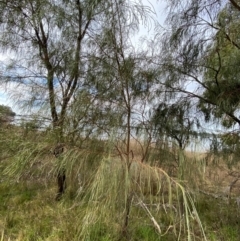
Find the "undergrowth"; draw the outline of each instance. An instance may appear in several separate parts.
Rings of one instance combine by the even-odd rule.
[[[54,202],[55,188],[55,183],[49,183],[48,187],[32,182],[13,183],[9,184],[2,182],[0,185],[0,223],[1,241],[6,240],[100,240],[115,240],[119,240],[121,232],[124,212],[124,198],[115,194],[121,201],[114,204],[110,202],[107,191],[103,196],[94,196],[90,193],[75,199],[70,199],[70,192],[66,193],[61,202]],[[239,231],[239,212],[235,204],[230,206],[221,200],[206,197],[200,193],[195,199],[195,205],[208,240],[216,241],[221,240],[238,241],[240,236]],[[137,199],[133,199],[132,206],[129,217],[129,224],[128,235],[120,240],[130,240],[134,241],[141,240],[162,240],[164,241],[177,240],[176,231],[179,231],[176,226],[176,220],[172,219],[168,211],[168,205],[162,206],[150,200],[145,200],[147,207],[151,212],[156,221],[166,233],[161,236],[146,212]],[[193,235],[191,240],[203,240],[199,227],[195,220],[191,218]],[[180,240],[186,240],[186,236],[183,234]],[[156,197],[149,197],[147,199],[153,199]]]
[[[154,168],[145,164],[136,162],[129,171],[127,170],[121,160],[106,158],[101,160],[100,165],[96,168],[93,176],[88,188],[82,189],[74,198],[70,198],[72,194],[68,191],[61,202],[55,202],[53,197],[55,191],[53,182],[43,183],[36,180],[22,180],[10,183],[2,182],[0,186],[1,200],[2,205],[0,210],[1,216],[1,229],[3,240],[85,240],[147,240],[192,240],[196,229],[199,233],[199,237],[204,238],[204,234],[201,228],[201,223],[197,215],[193,216],[191,212],[195,210],[193,203],[190,197],[182,186],[159,168]],[[124,226],[127,214],[128,224]],[[125,212],[128,204],[129,211]],[[196,222],[191,224],[194,217]],[[181,196],[183,204],[179,201]],[[183,210],[179,207],[183,205]]]
[[[161,165],[152,165],[132,159],[130,165],[124,160],[112,155],[111,152],[103,152],[105,143],[87,143],[92,146],[91,150],[77,147],[68,147],[61,158],[57,160],[51,155],[51,146],[46,142],[29,142],[23,143],[11,152],[18,154],[1,160],[0,167],[2,174],[0,178],[0,241],[23,240],[50,240],[111,241],[144,241],[207,240],[217,241],[221,240],[240,241],[239,226],[239,211],[235,203],[229,205],[222,199],[216,199],[197,192],[197,186],[201,184],[199,168],[194,168],[195,163],[186,163],[191,159],[185,158],[184,178],[180,179],[175,175],[169,175]],[[56,192],[56,174],[58,169],[63,167],[66,169],[67,179],[67,190],[59,203],[54,200]],[[5,150],[4,155],[8,155]]]

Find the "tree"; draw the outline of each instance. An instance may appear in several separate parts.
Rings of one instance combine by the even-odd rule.
[[[108,117],[108,113],[110,118],[97,120],[100,125],[109,124],[108,129],[115,131],[114,136],[118,143],[115,146],[124,164],[124,173],[128,180],[124,187],[126,195],[125,212],[122,233],[126,237],[128,226],[130,209],[133,197],[133,193],[129,185],[131,180],[129,174],[131,165],[134,157],[131,147],[131,140],[139,113],[136,112],[137,106],[144,105],[143,102],[147,102],[149,94],[150,86],[154,78],[154,73],[147,64],[149,59],[146,54],[138,54],[133,51],[134,47],[131,42],[130,35],[138,29],[139,21],[139,17],[147,20],[148,12],[144,9],[140,8],[131,2],[115,1],[109,9],[110,14],[106,15],[105,23],[102,34],[98,36],[97,42],[95,44],[95,53],[92,57],[88,75],[88,83],[91,87],[91,91],[96,97],[96,102],[101,108],[100,112],[102,117]]]
[[[170,28],[161,35],[163,41],[161,51],[161,57],[159,57],[159,65],[161,65],[163,75],[159,82],[166,87],[171,94],[178,94],[193,99],[205,116],[205,121],[211,121],[222,120],[222,124],[226,127],[231,127],[236,124],[240,124],[240,120],[237,113],[239,100],[238,95],[238,71],[235,67],[239,62],[239,40],[238,36],[239,16],[239,5],[237,1],[232,0],[227,3],[224,1],[194,1],[190,0],[180,4],[178,1],[170,1],[167,22]]]
[[[55,135],[55,143],[64,142],[64,129],[68,106],[71,101],[76,90],[80,88],[83,82],[85,69],[87,65],[87,55],[90,50],[86,44],[90,37],[93,38],[95,33],[94,29],[99,28],[100,20],[99,15],[101,15],[108,4],[106,1],[50,1],[26,0],[22,1],[0,1],[1,13],[1,27],[4,34],[1,40],[1,51],[9,51],[13,54],[13,58],[2,77],[9,83],[14,84],[23,92],[25,91],[28,98],[23,101],[18,98],[18,102],[29,106],[45,108],[51,117],[52,125]],[[57,196],[60,197],[63,192],[59,192]],[[59,186],[59,190],[64,190],[64,188]],[[57,176],[61,178],[61,174]]]
[[[146,22],[151,12],[148,8],[136,3],[124,1],[114,1],[64,0],[60,1],[46,0],[42,1],[36,0],[26,0],[22,1],[0,1],[1,15],[1,27],[4,33],[0,42],[2,51],[10,51],[13,57],[11,61],[3,71],[2,77],[9,86],[18,86],[10,92],[22,106],[33,107],[34,110],[45,110],[45,115],[50,116],[53,130],[55,145],[66,142],[70,138],[72,143],[80,135],[76,134],[80,129],[90,133],[94,130],[102,128],[106,122],[99,120],[102,116],[106,117],[110,113],[123,115],[117,108],[109,111],[108,96],[120,98],[127,113],[127,141],[127,158],[130,154],[129,146],[131,131],[130,125],[132,101],[133,94],[126,93],[135,83],[133,76],[140,73],[134,73],[135,61],[129,54],[132,50],[128,48],[129,53],[123,52],[123,48],[129,43],[129,37],[133,30],[137,31],[139,24],[139,18]],[[113,73],[117,70],[117,75],[109,76],[106,81],[101,83],[104,70]],[[107,93],[108,97],[103,95],[105,87],[99,92],[99,85],[104,86],[108,80],[111,85]],[[63,186],[58,186],[57,200],[61,197],[64,190]],[[60,169],[58,178],[63,180],[65,176],[65,171]],[[20,90],[21,95],[15,95],[15,90]],[[102,67],[105,60],[105,68],[97,68],[96,64]],[[85,96],[89,102],[82,101]],[[95,88],[98,93],[94,96]],[[65,183],[59,179],[58,183]],[[115,85],[120,88],[111,88]],[[95,80],[90,78],[95,75]],[[71,139],[68,134],[72,135]],[[24,96],[28,98],[20,98]]]
[[[115,2],[109,10],[110,14],[106,15],[105,23],[102,34],[100,35],[95,43],[95,54],[92,56],[88,73],[88,83],[91,87],[91,91],[96,97],[96,103],[102,108],[101,112],[103,116],[110,117],[108,120],[104,119],[102,126],[107,124],[111,128],[117,130],[119,140],[124,143],[122,147],[118,148],[119,154],[126,159],[127,166],[131,166],[132,152],[130,146],[130,140],[133,135],[133,130],[136,125],[136,120],[139,116],[137,105],[145,105],[148,100],[149,91],[154,79],[154,70],[149,63],[150,57],[145,53],[134,53],[134,48],[130,38],[138,28],[140,15],[144,21],[148,21],[150,14],[149,8],[140,7],[134,4],[119,2]]]
[[[0,125],[4,124],[5,123],[9,123],[13,121],[16,114],[16,113],[12,111],[11,107],[3,105],[0,105]]]
[[[240,62],[240,42],[237,34],[240,26],[240,12],[230,4],[229,4],[219,13],[218,24],[220,28],[217,32],[213,43],[209,46],[207,60],[206,64],[207,68],[204,72],[204,83],[207,87],[203,93],[203,97],[206,99],[211,99],[214,104],[218,107],[216,108],[212,107],[200,100],[199,106],[205,114],[208,119],[211,113],[215,118],[220,118],[222,125],[228,128],[233,126],[237,123],[240,124],[237,113],[239,109],[240,97],[239,99],[240,87],[240,81],[239,83],[240,72],[236,67]]]
[[[161,138],[161,136],[166,136],[171,138],[177,142],[178,146],[183,151],[189,143],[190,136],[196,135],[193,129],[194,125],[194,119],[196,118],[191,118],[189,111],[190,103],[182,103],[180,102],[168,105],[164,102],[159,104],[158,108],[157,108],[153,117],[153,122],[157,130],[156,131],[157,138]]]
[[[193,108],[191,108],[191,102],[181,100],[175,103],[169,104],[163,102],[159,103],[153,115],[152,119],[155,129],[156,148],[161,156],[161,165],[164,165],[164,160],[166,159],[165,165],[169,167],[169,172],[170,172],[177,168],[179,174],[179,178],[183,180],[184,171],[186,168],[184,153],[185,148],[195,139],[197,138],[199,133],[197,132],[198,121],[196,117],[193,117]]]

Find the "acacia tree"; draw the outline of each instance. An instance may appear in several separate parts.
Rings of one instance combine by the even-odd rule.
[[[176,1],[170,1],[167,21],[170,31],[166,31],[161,35],[163,42],[161,50],[161,55],[159,63],[162,68],[164,78],[160,79],[161,84],[165,85],[171,92],[178,93],[189,98],[196,99],[195,102],[205,115],[205,121],[220,119],[225,127],[231,127],[236,124],[240,124],[240,120],[237,114],[239,101],[238,94],[238,85],[237,81],[238,71],[235,66],[239,63],[239,40],[238,36],[239,12],[240,8],[237,1],[231,0],[229,2],[223,1],[196,1],[190,0],[183,3]]]
[[[240,89],[239,78],[240,73],[236,67],[240,62],[240,43],[238,35],[240,34],[239,30],[240,24],[240,12],[230,4],[227,4],[225,8],[219,13],[218,20],[219,29],[216,34],[214,41],[208,48],[208,54],[206,64],[207,67],[204,72],[204,83],[207,87],[202,94],[204,98],[213,100],[211,101],[216,104],[217,108],[212,107],[211,105],[205,104],[203,100],[200,100],[199,106],[205,114],[206,118],[209,118],[211,114],[213,117],[220,118],[222,125],[228,128],[240,123],[237,113],[239,108],[240,99],[239,94]]]
[[[198,124],[198,120],[193,114],[193,109],[190,102],[185,100],[179,100],[178,102],[170,104],[163,102],[160,103],[154,113],[152,120],[155,128],[155,132],[156,146],[159,150],[161,157],[162,162],[165,158],[165,152],[166,154],[166,163],[170,168],[170,170],[177,167],[179,171],[179,178],[183,179],[184,171],[186,167],[185,163],[184,152],[185,148],[198,136],[197,128]]]
[[[240,73],[237,67],[240,62],[240,43],[239,39],[240,15],[240,11],[231,4],[227,4],[218,15],[218,22],[219,28],[217,32],[213,43],[208,46],[208,54],[206,64],[208,67],[204,72],[204,82],[208,88],[203,93],[203,97],[207,99],[211,99],[214,104],[215,102],[217,107],[208,104],[201,100],[199,102],[199,106],[205,115],[205,119],[219,119],[221,123],[228,131],[225,133],[217,137],[218,141],[218,148],[215,148],[215,152],[221,153],[230,165],[235,163],[238,161],[239,149],[239,106],[240,100],[239,96],[240,90],[240,85],[239,81]]]
[[[35,108],[45,106],[51,117],[52,125],[55,135],[55,143],[64,142],[64,127],[68,105],[71,101],[75,91],[81,87],[84,77],[84,70],[87,64],[86,54],[88,51],[86,44],[91,31],[91,38],[95,34],[94,30],[100,25],[99,15],[103,13],[108,3],[105,1],[53,1],[26,0],[22,1],[0,1],[1,15],[1,50],[5,53],[10,53],[12,58],[2,77],[6,80],[9,86],[18,87],[23,95],[25,102],[19,102],[24,100],[18,98],[18,104],[22,103],[33,106]],[[57,198],[60,198],[64,190],[65,170],[59,170],[58,177],[59,190]],[[13,93],[12,87],[10,92]]]
[[[160,103],[154,114],[153,121],[157,129],[157,135],[164,136],[164,135],[168,136],[177,142],[178,145],[181,150],[184,150],[189,143],[188,144],[189,140],[191,134],[194,134],[193,128],[194,122],[194,118],[190,119],[189,112],[190,103],[177,103],[169,105],[169,106],[165,103]]]
[[[1,124],[12,122],[16,114],[16,113],[12,111],[12,110],[9,106],[1,105],[0,106],[0,125],[3,125]]]
[[[123,141],[124,145],[117,148],[121,156],[126,158],[126,163],[130,168],[132,153],[130,147],[130,140],[133,134],[133,130],[137,122],[136,120],[139,116],[138,110],[145,111],[141,109],[148,100],[150,87],[154,79],[154,70],[149,62],[150,58],[146,53],[136,53],[133,45],[131,41],[131,36],[139,29],[139,19],[140,17],[147,22],[151,15],[150,8],[136,5],[132,3],[114,1],[109,9],[109,13],[106,17],[102,33],[98,37],[96,42],[94,42],[95,52],[91,59],[91,64],[88,73],[88,82],[92,87],[91,91],[96,97],[96,104],[101,102],[103,116],[110,117],[105,120],[110,129],[115,128],[119,135],[119,139]]]
[[[128,2],[114,1],[109,9],[109,13],[106,17],[103,31],[94,44],[96,53],[92,56],[91,63],[88,73],[88,78],[92,93],[96,96],[96,104],[101,106],[101,117],[106,117],[97,121],[102,126],[107,122],[109,132],[112,132],[116,141],[115,146],[121,158],[125,165],[124,172],[128,181],[129,180],[129,173],[132,162],[134,158],[133,152],[131,149],[131,141],[134,131],[134,126],[140,123],[136,120],[139,116],[138,109],[143,112],[146,110],[141,110],[142,106],[147,103],[151,84],[154,78],[154,72],[150,64],[147,64],[150,58],[144,53],[136,53],[130,37],[139,28],[139,17],[147,21],[150,13],[148,8],[138,6],[134,3]],[[133,197],[133,193],[127,181],[124,186],[126,195],[124,222],[123,225],[123,235],[126,235],[128,227],[130,209]]]

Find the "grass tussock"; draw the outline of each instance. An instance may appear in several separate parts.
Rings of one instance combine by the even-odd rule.
[[[2,205],[0,211],[2,217],[0,225],[1,230],[2,240],[107,240],[141,240],[142,237],[146,240],[191,240],[196,230],[201,233],[200,235],[204,240],[204,234],[202,228],[192,201],[186,190],[178,182],[167,175],[162,169],[138,162],[133,162],[130,169],[119,159],[108,157],[100,160],[98,165],[94,166],[91,176],[88,180],[87,188],[83,188],[79,192],[80,187],[74,191],[78,191],[73,198],[69,198],[73,190],[69,189],[60,203],[54,201],[55,189],[55,183],[49,180],[47,184],[36,181],[23,180],[10,183],[2,182],[0,186],[1,198]],[[74,168],[72,175],[79,171]],[[86,165],[83,160],[82,169]]]
[[[168,236],[180,240],[192,240],[195,230],[198,230],[204,241],[205,237],[202,226],[193,202],[190,196],[183,186],[169,176],[162,169],[138,162],[132,162],[130,169],[127,168],[124,162],[116,159],[106,158],[101,163],[92,182],[88,195],[86,195],[86,206],[85,213],[81,222],[82,226],[79,232],[79,240],[99,240],[97,236],[93,239],[91,230],[95,230],[96,225],[103,224],[103,230],[109,229],[113,231],[105,233],[112,235],[110,240],[117,240],[123,231],[123,238],[130,240],[134,240],[135,228],[139,226],[147,230],[151,229],[159,240],[164,237],[167,241]]]
[[[142,158],[135,154],[130,165],[123,159],[111,155],[113,147],[103,142],[90,142],[81,146],[66,146],[64,154],[57,158],[52,155],[53,146],[47,142],[21,141],[16,138],[12,145],[12,155],[7,158],[1,159],[0,169],[3,174],[0,178],[0,241],[7,240],[46,240],[53,241],[62,240],[99,241],[118,241],[159,240],[163,241],[188,240],[227,240],[238,241],[240,237],[239,230],[239,209],[234,201],[230,204],[223,199],[199,191],[205,185],[210,182],[210,176],[206,175],[212,169],[204,160],[182,155],[171,155],[170,165],[165,169],[167,155],[163,164],[154,149],[153,157],[149,154],[149,162],[141,162]],[[67,178],[67,189],[61,201],[57,203],[54,199],[56,192],[56,176],[59,169],[65,169]],[[8,152],[4,151],[2,155],[6,156]],[[92,148],[85,148],[86,144]],[[137,153],[141,154],[140,147]],[[166,171],[172,169],[174,163],[174,167],[170,172]]]

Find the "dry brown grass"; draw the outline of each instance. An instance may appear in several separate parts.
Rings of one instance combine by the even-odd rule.
[[[213,156],[208,153],[194,152],[196,153],[190,152],[186,152],[186,156],[190,161],[194,162],[195,169],[200,167],[202,174],[202,181],[199,187],[209,192],[224,196],[229,196],[230,186],[231,188],[232,197],[240,196],[240,165],[238,164],[229,168],[225,160],[221,157]]]

